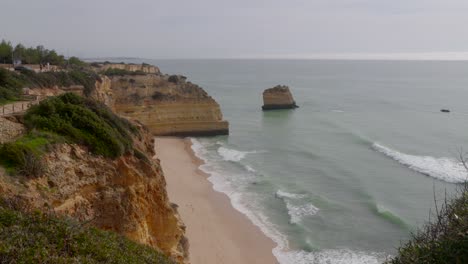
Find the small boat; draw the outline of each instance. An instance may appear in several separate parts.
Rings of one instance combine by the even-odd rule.
[[[448,109],[441,109],[440,111],[445,113],[449,113],[451,111]]]

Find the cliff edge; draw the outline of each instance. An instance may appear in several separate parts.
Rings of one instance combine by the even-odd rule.
[[[199,86],[186,80],[186,77],[177,75],[145,74],[130,71],[108,74],[96,82],[96,88],[91,96],[107,105],[120,115],[128,118],[137,120],[146,125],[154,136],[202,136],[225,135],[229,134],[229,124],[224,119],[219,104]]]
[[[56,97],[52,97],[31,108],[22,119],[27,128],[20,128],[20,123],[16,124],[19,131],[27,131],[22,135],[17,135],[16,139],[0,146],[0,163],[6,170],[0,171],[0,192],[3,198],[19,200],[28,207],[65,215],[105,230],[114,231],[127,237],[134,241],[151,246],[180,263],[184,263],[188,258],[188,242],[184,235],[185,227],[178,215],[176,205],[170,203],[166,190],[166,183],[159,160],[154,155],[152,136],[143,125],[127,121],[116,116],[104,106],[72,94],[66,94]]]

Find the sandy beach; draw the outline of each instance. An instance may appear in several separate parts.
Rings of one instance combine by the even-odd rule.
[[[211,184],[207,179],[207,175],[197,168],[203,163],[193,154],[190,141],[186,139],[172,138],[156,138],[155,145],[157,156],[160,160],[166,177],[168,194],[171,201],[179,206],[179,212],[187,228],[186,234],[189,240],[190,248],[190,263],[195,264],[261,264],[278,263],[271,252],[275,246],[274,242],[263,234],[260,229],[251,223],[246,216],[235,210],[230,203],[229,198],[224,194],[214,191]]]

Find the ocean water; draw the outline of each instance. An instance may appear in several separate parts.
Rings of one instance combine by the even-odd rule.
[[[428,221],[430,210],[434,210],[434,201],[454,194],[457,184],[467,179],[467,173],[457,159],[460,150],[468,148],[468,62],[351,61],[275,60],[172,60],[146,61],[160,67],[163,72],[183,74],[191,81],[200,85],[219,102],[225,117],[230,123],[230,135],[211,138],[192,138],[193,148],[196,154],[207,163],[201,168],[211,175],[209,179],[216,190],[227,194],[235,208],[243,213],[268,236],[277,243],[274,253],[280,263],[379,263],[395,253],[400,242],[409,238],[409,232]],[[261,112],[262,91],[277,84],[289,85],[300,109]],[[451,113],[440,113],[441,108],[450,108]]]

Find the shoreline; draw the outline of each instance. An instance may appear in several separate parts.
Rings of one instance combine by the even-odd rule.
[[[164,172],[167,184],[167,191],[171,202],[178,204],[178,211],[187,228],[186,233],[189,242],[190,264],[215,264],[222,263],[226,264],[251,263],[278,263],[272,252],[277,245],[269,238],[243,214],[233,207],[228,196],[214,190],[211,182],[207,179],[209,175],[198,168],[205,162],[196,156],[191,147],[192,143],[189,139],[155,137],[155,149]]]

